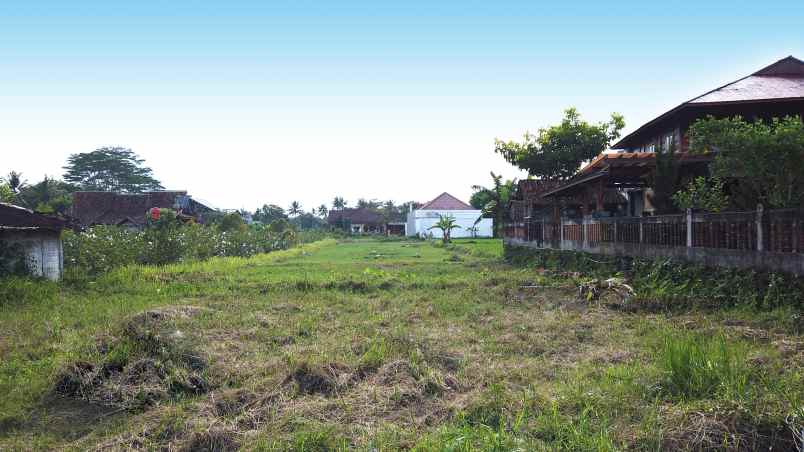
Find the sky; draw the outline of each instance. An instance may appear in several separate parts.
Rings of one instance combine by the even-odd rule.
[[[308,210],[341,195],[353,204],[358,198],[426,201],[446,191],[467,201],[475,184],[490,184],[490,170],[510,178],[526,176],[493,152],[495,138],[510,140],[560,121],[564,109],[574,105],[589,122],[606,121],[612,111],[625,115],[627,132],[680,103],[790,55],[804,59],[804,1],[549,2],[535,1],[225,1],[74,1],[0,0],[0,175],[16,169],[32,183],[46,175],[60,176],[68,155],[107,146],[129,147],[142,157],[167,189],[183,189],[217,207],[254,209],[268,202],[285,207],[295,200]]]

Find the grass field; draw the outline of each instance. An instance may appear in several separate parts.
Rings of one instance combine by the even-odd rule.
[[[685,450],[794,450],[804,424],[804,346],[799,332],[775,324],[770,314],[741,311],[653,312],[578,296],[579,276],[513,267],[502,262],[502,246],[497,240],[463,240],[446,247],[413,241],[329,240],[247,259],[228,258],[162,267],[124,267],[89,283],[70,286],[20,280],[2,282],[0,294],[0,450],[52,449],[291,450]]]

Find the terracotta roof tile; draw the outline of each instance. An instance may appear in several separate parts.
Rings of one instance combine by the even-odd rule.
[[[434,199],[420,207],[418,210],[476,210],[470,205],[445,192]]]

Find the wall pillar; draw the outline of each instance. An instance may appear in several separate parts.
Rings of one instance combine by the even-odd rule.
[[[693,247],[693,216],[691,208],[686,208],[686,224],[687,228],[686,233],[686,246],[689,248]]]
[[[763,211],[764,209],[762,204],[757,204],[756,221],[756,229],[757,247],[757,251],[764,251],[764,242],[762,222],[763,218]]]

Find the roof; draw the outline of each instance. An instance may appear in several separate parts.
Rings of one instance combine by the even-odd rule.
[[[422,206],[418,210],[477,210],[470,205],[445,192]]]
[[[353,224],[359,224],[380,223],[384,222],[383,216],[379,213],[373,210],[366,208],[343,208],[345,209],[334,210],[330,210],[328,216],[327,220],[330,224],[345,220],[349,221]]]
[[[703,106],[745,103],[749,102],[772,101],[804,100],[804,62],[792,56],[788,56],[747,76],[717,88],[687,101],[646,123],[633,132],[619,140],[611,148],[616,149],[628,148],[631,141],[653,126],[687,108]]]
[[[5,203],[0,203],[0,230],[37,230],[60,231],[68,227],[67,221],[57,216],[38,213],[21,207]]]
[[[162,208],[181,209],[184,214],[193,215],[207,211],[214,210],[188,196],[186,191],[180,190],[153,191],[140,193],[127,193],[88,191],[81,191],[73,193],[72,215],[84,226],[97,224],[118,225],[124,224],[143,225],[146,220],[146,212],[153,207]]]

